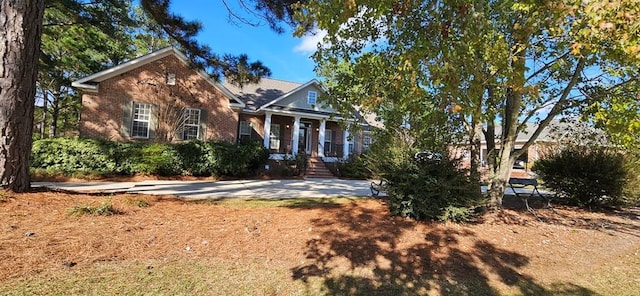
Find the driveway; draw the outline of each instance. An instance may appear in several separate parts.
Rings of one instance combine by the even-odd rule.
[[[193,198],[225,198],[242,197],[279,199],[284,198],[304,198],[351,197],[371,197],[370,181],[366,180],[318,179],[309,178],[302,180],[298,179],[280,180],[247,180],[225,181],[190,181],[152,180],[137,182],[81,182],[77,183],[57,182],[32,182],[33,187],[45,187],[80,192],[131,193],[137,193],[157,195],[170,195]],[[516,188],[518,193],[530,193],[532,189],[526,188]],[[513,191],[508,186],[505,190],[505,195],[514,195]],[[541,194],[551,194],[551,192],[541,190]],[[482,186],[482,191],[486,193],[486,186]],[[384,197],[384,191],[379,194]]]
[[[266,198],[297,198],[354,196],[359,197],[371,196],[369,180],[316,179],[311,179],[297,180],[247,180],[225,181],[187,181],[153,180],[138,182],[92,182],[78,183],[56,182],[32,182],[33,187],[45,187],[80,192],[133,193],[138,193],[158,195],[173,195],[181,197],[198,198],[218,198],[241,197]]]

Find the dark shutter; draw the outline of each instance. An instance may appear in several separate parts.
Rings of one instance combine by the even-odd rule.
[[[159,109],[158,105],[152,104],[151,107],[151,111],[149,125],[149,138],[151,139],[156,138],[156,130],[158,125],[158,121]]]
[[[199,140],[205,141],[207,137],[206,136],[208,119],[207,112],[207,110],[203,109],[199,109],[200,111],[200,125],[199,136]]]
[[[133,101],[129,100],[124,100],[123,105],[122,103],[123,113],[123,117],[121,129],[122,136],[125,138],[129,138],[131,134],[130,131],[132,124]]]

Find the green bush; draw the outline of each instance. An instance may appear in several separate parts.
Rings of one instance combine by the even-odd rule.
[[[401,162],[389,162],[383,166],[385,173],[383,179],[386,183],[385,187],[389,200],[388,204],[392,214],[413,218],[417,220],[437,220],[462,222],[466,221],[472,216],[474,207],[478,205],[482,198],[479,188],[479,184],[472,182],[467,173],[459,169],[458,161],[449,159],[416,161],[410,158]]]
[[[212,155],[211,159],[212,163],[213,174],[221,176],[244,177],[254,174],[267,163],[269,156],[269,152],[262,144],[256,141],[254,142],[233,144],[226,142],[210,142]]]
[[[626,178],[626,182],[623,191],[624,200],[623,201],[624,205],[629,206],[640,206],[640,150],[636,151],[630,151],[624,156],[625,170],[627,174]]]
[[[599,207],[618,206],[624,203],[624,188],[627,177],[624,161],[624,155],[619,153],[604,149],[572,146],[550,155],[535,162],[533,169],[544,182],[544,186],[555,192],[566,202],[589,208]]]
[[[175,145],[163,143],[151,143],[153,144],[143,146],[139,151],[139,154],[134,156],[139,156],[134,167],[134,171],[137,173],[152,175],[169,176],[182,174],[182,166],[178,154],[174,148]]]
[[[117,148],[117,144],[105,140],[89,139],[58,138],[39,140],[34,142],[31,155],[31,168],[42,169],[48,172],[59,172],[67,175],[89,173],[94,173],[100,175],[112,173],[116,168],[117,165],[113,156]]]
[[[210,176],[214,174],[212,165],[214,156],[211,149],[212,142],[191,141],[187,142],[181,143],[175,145],[175,149],[180,157],[185,173],[186,172],[194,176]]]
[[[352,155],[347,159],[337,163],[337,170],[340,177],[358,179],[367,179],[371,177],[371,172],[367,168],[367,166],[365,162],[366,154],[363,154],[358,156]]]
[[[120,143],[103,140],[89,139],[56,138],[34,141],[31,166],[34,172],[43,172],[48,175],[61,174],[65,176],[88,175],[124,175],[143,174],[167,176],[185,174],[200,176],[207,176],[214,175],[221,176],[244,177],[254,174],[267,163],[269,156],[268,150],[259,143],[236,144],[225,142],[203,142],[197,141],[174,144],[134,142]]]

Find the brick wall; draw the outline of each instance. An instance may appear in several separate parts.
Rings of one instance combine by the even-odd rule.
[[[201,76],[172,54],[163,58],[101,82],[97,93],[85,92],[82,97],[82,107],[80,125],[80,135],[86,137],[98,137],[118,141],[126,141],[131,139],[123,132],[124,105],[131,101],[156,104],[160,110],[159,114],[167,113],[173,108],[180,108],[185,107],[203,109],[206,127],[202,138],[206,140],[228,140],[232,141],[236,139],[238,124],[238,112],[229,108],[229,99]],[[176,81],[175,85],[167,85],[166,78],[168,73],[175,73]],[[161,118],[158,125],[163,124]]]

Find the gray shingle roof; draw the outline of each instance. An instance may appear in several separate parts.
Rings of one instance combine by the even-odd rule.
[[[245,103],[247,109],[255,111],[264,105],[284,95],[301,86],[301,83],[292,82],[268,78],[262,78],[258,84],[253,84],[245,85],[241,88],[237,86],[225,82],[224,85],[228,90]]]

